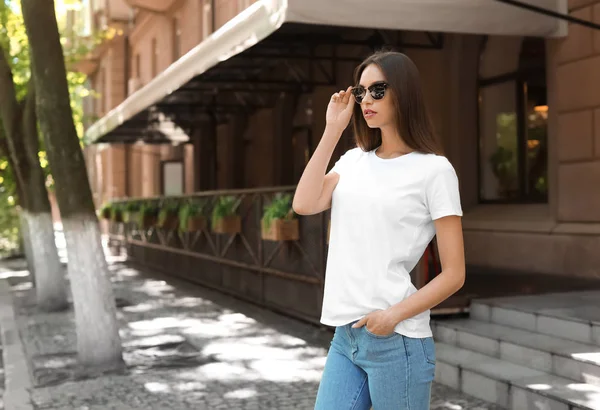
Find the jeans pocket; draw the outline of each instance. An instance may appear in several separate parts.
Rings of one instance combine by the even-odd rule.
[[[428,337],[426,338],[421,338],[421,343],[426,361],[433,365],[437,364],[436,363],[436,354],[435,343],[433,339],[433,337]]]
[[[379,335],[375,334],[368,330],[367,326],[365,324],[363,327],[365,331],[365,333],[371,337],[379,339],[387,339],[392,337],[396,335],[396,332],[392,332],[391,334],[387,335]]]

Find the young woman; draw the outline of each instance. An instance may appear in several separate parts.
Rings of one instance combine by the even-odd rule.
[[[440,153],[424,102],[417,68],[406,55],[394,52],[379,52],[369,57],[355,70],[355,86],[333,94],[327,109],[325,131],[298,184],[293,203],[294,210],[299,214],[307,215],[319,213],[331,207],[331,227],[321,322],[336,327],[317,396],[315,410],[360,409],[388,410],[405,409],[418,410],[429,409],[432,382],[434,378],[436,355],[429,321],[431,309],[461,288],[465,279],[465,268],[461,218],[462,214],[456,173],[448,160]],[[435,234],[443,271],[419,291],[413,285],[409,274],[421,257]],[[352,117],[357,147],[346,152],[326,175],[326,169],[334,149]]]

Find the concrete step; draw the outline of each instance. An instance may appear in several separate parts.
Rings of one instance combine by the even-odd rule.
[[[596,346],[507,326],[467,319],[432,321],[432,329],[437,341],[467,349],[493,357],[581,382],[591,384],[600,387],[600,347]]]
[[[600,387],[589,384],[577,382],[539,370],[512,363],[459,347],[436,341],[436,348],[437,361],[436,368],[436,381],[465,393],[505,408],[514,410],[535,409],[568,410],[577,409],[600,410]]]
[[[494,323],[527,330],[542,334],[564,338],[587,344],[594,344],[600,346],[600,291],[586,291],[582,292],[559,293],[540,295],[533,295],[476,300],[472,302],[470,309],[470,318],[481,321]]]

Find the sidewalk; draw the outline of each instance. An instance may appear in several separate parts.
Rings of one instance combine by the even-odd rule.
[[[85,380],[74,380],[75,348],[75,332],[72,312],[45,314],[36,311],[34,294],[27,276],[22,276],[23,261],[13,277],[4,268],[4,273],[12,287],[16,315],[26,355],[29,361],[34,387],[30,398],[35,409],[77,410],[184,409],[245,409],[312,409],[331,336],[331,332],[274,313],[207,289],[153,272],[142,271],[119,262],[111,265],[112,278],[117,299],[125,359],[128,365],[127,374],[106,376]],[[433,390],[432,409],[490,409],[495,408],[436,384]]]

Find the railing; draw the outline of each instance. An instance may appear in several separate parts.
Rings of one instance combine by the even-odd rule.
[[[317,321],[321,307],[326,255],[329,213],[294,218],[297,231],[286,237],[270,234],[263,223],[264,207],[269,205],[278,194],[292,194],[295,186],[219,191],[210,191],[175,197],[135,198],[113,201],[113,208],[120,208],[123,213],[125,206],[135,209],[136,205],[144,205],[146,215],[152,215],[147,209],[171,209],[195,203],[205,205],[202,214],[206,222],[198,224],[191,230],[164,218],[162,222],[149,218],[143,219],[137,210],[137,218],[113,212],[114,217],[109,224],[110,240],[119,242],[127,247],[128,255],[138,262],[176,276],[216,288],[266,306],[313,321]],[[239,223],[226,227],[212,220],[213,212],[223,197],[234,198],[237,206],[236,211]]]

